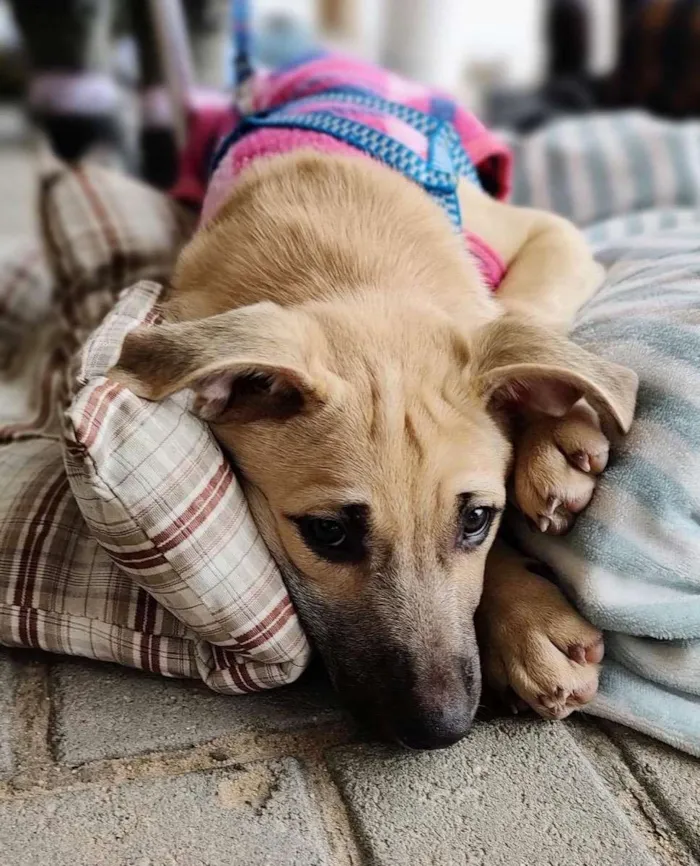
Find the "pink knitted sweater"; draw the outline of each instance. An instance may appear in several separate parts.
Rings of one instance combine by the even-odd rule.
[[[398,171],[433,158],[434,139],[401,115],[396,106],[417,110],[427,122],[449,127],[473,167],[475,181],[500,200],[508,195],[511,176],[511,157],[506,147],[472,115],[447,96],[382,69],[353,59],[333,54],[319,56],[272,73],[257,74],[251,81],[252,121],[260,111],[263,118],[276,111],[281,125],[254,125],[220,101],[192,107],[188,145],[182,159],[180,175],[173,192],[177,198],[201,208],[201,221],[208,221],[223,204],[240,173],[256,159],[310,147],[325,153],[359,153],[374,159],[362,143],[376,132],[383,142],[389,136],[403,156],[395,163]],[[504,261],[481,239],[462,228],[466,246],[478,264],[488,286],[495,290],[505,274]],[[320,112],[338,122],[340,128],[363,129],[362,139],[303,127]],[[218,148],[213,171],[209,174],[213,150]],[[358,106],[347,93],[362,94]],[[391,112],[382,109],[391,103]]]

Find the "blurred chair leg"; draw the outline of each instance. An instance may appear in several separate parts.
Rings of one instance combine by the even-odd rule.
[[[74,161],[101,147],[115,155],[124,153],[124,135],[119,116],[119,91],[111,75],[111,41],[112,7],[110,0],[11,0],[10,4],[29,59],[30,71],[27,100],[30,113],[47,136],[55,154],[68,161]]]
[[[109,44],[112,15],[111,3],[107,0],[34,0],[10,0],[9,4],[29,54],[33,68],[38,71],[59,70],[66,72],[106,72],[109,67]]]
[[[175,180],[178,163],[178,147],[183,145],[186,131],[186,109],[196,84],[219,88],[226,84],[226,62],[230,44],[228,0],[130,0],[132,20],[137,43],[141,74],[141,130],[140,135],[141,173],[145,180],[161,189],[168,189]]]
[[[548,72],[550,79],[577,79],[586,76],[589,53],[589,10],[587,0],[549,0],[546,18],[546,38],[549,54],[549,67]]]
[[[159,4],[144,0],[130,0],[130,14],[138,51],[140,75],[140,129],[139,133],[140,173],[144,180],[160,189],[168,189],[175,181],[178,163],[178,138],[181,143],[185,133],[185,90],[192,88],[191,63],[181,0],[165,0]],[[179,43],[172,45],[169,35],[174,28]]]
[[[208,88],[223,89],[230,84],[230,71],[228,64],[231,42],[229,0],[184,0],[184,9],[190,41],[193,62],[198,84]]]

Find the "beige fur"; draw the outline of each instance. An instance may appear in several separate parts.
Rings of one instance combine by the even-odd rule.
[[[490,554],[510,474],[516,504],[541,530],[561,532],[591,499],[595,474],[604,469],[609,445],[598,420],[626,432],[632,419],[637,381],[632,373],[586,353],[563,337],[580,305],[593,293],[602,275],[577,230],[557,217],[498,203],[466,183],[460,193],[465,225],[493,246],[510,266],[496,299],[490,295],[446,217],[425,193],[395,172],[368,160],[301,152],[259,162],[243,175],[217,219],[197,232],[178,261],[166,310],[170,324],[130,333],[112,377],[148,399],[160,399],[186,386],[196,390],[198,410],[233,457],[261,532],[281,566],[301,616],[319,647],[334,680],[357,714],[409,746],[446,745],[466,732],[479,700],[480,679],[473,624],[477,608],[484,668],[491,681],[548,717],[563,717],[595,694],[601,636],[572,609],[557,589],[500,541]],[[339,520],[347,531],[339,553],[318,547],[318,519]],[[485,515],[492,508],[496,519],[482,544],[463,533]]]

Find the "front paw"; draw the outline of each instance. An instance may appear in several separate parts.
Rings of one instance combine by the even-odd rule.
[[[557,535],[562,534],[570,529],[576,517],[589,503],[593,495],[597,475],[601,473],[607,464],[609,453],[609,442],[603,433],[596,413],[583,401],[579,401],[564,418],[543,417],[531,420],[523,431],[517,443],[513,476],[514,493],[517,506],[541,532]]]
[[[602,634],[578,614],[555,585],[538,573],[540,567],[536,562],[527,567],[522,563],[522,578],[513,592],[489,599],[480,612],[480,643],[485,679],[516,711],[529,707],[546,719],[562,719],[589,703],[597,693],[600,662],[604,651]]]

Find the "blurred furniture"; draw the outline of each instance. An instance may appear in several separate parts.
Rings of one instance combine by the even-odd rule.
[[[606,108],[641,107],[666,117],[683,117],[700,114],[700,0],[615,0],[618,22],[617,56],[612,72],[599,78],[590,73],[590,42],[592,5],[590,0],[549,0],[547,19],[547,40],[549,60],[545,87],[552,87],[563,80],[573,83],[586,92],[593,106]]]
[[[603,73],[595,69],[593,35],[596,30],[596,16],[601,14],[601,4],[593,0],[546,0],[543,27],[546,58],[543,80],[540,86],[525,92],[507,88],[489,93],[485,117],[491,124],[529,132],[559,115],[609,109],[640,108],[666,118],[681,118],[700,115],[700,0],[608,0],[614,5],[615,21],[614,57],[610,68]]]

